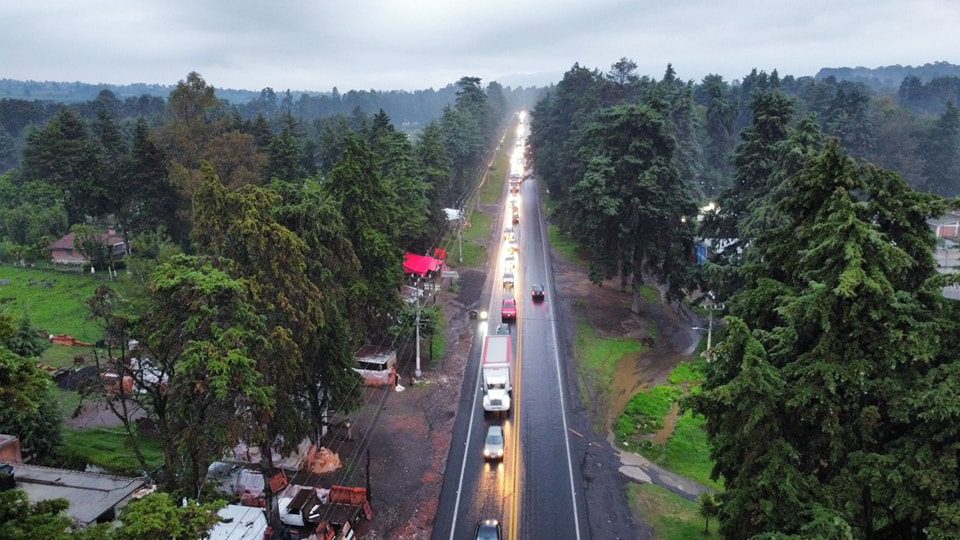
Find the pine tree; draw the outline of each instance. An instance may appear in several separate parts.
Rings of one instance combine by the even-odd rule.
[[[960,112],[954,104],[948,102],[946,108],[943,113],[926,135],[921,146],[923,189],[929,192],[947,196],[955,196],[960,194]]]

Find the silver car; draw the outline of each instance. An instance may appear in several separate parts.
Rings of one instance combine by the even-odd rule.
[[[504,438],[502,426],[491,426],[488,428],[483,451],[485,460],[502,460],[504,453]]]

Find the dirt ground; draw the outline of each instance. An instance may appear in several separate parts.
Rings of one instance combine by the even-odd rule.
[[[460,396],[462,378],[473,335],[468,312],[478,307],[485,276],[482,270],[460,270],[459,290],[455,293],[446,290],[437,297],[448,323],[446,355],[444,359],[431,368],[423,369],[423,377],[412,386],[413,364],[401,361],[401,379],[406,388],[403,392],[394,392],[388,398],[370,442],[370,448],[377,453],[371,457],[371,487],[374,518],[360,529],[365,538],[426,539],[430,537],[441,489],[444,470]]]
[[[681,305],[642,302],[640,315],[630,312],[631,295],[630,291],[620,291],[618,279],[606,280],[601,287],[591,283],[584,269],[554,253],[553,264],[555,283],[558,291],[572,306],[568,332],[575,332],[577,321],[586,319],[601,336],[637,338],[647,346],[644,352],[623,359],[617,367],[612,387],[601,399],[591,399],[593,413],[604,418],[604,425],[611,426],[634,394],[641,390],[663,382],[676,365],[692,353],[700,337],[692,328],[698,324],[697,316]],[[595,397],[601,397],[596,389],[586,388],[586,394]]]

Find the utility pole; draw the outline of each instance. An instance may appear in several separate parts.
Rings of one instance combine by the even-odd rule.
[[[707,345],[706,349],[708,352],[711,348],[712,342],[712,327],[713,315],[712,317],[713,309],[712,304],[709,308],[709,321],[708,328]]]
[[[461,215],[461,222],[457,232],[458,232],[459,257],[458,260],[461,265],[463,261],[462,252],[462,230],[463,226],[462,217]]]
[[[420,319],[421,307],[420,303],[421,289],[418,288],[416,298],[416,326],[415,330],[416,334],[416,342],[415,346],[416,352],[416,358],[415,377],[420,379],[421,375],[420,336]],[[418,284],[419,286],[419,279]]]

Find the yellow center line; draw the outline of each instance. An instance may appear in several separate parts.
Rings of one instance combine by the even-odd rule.
[[[514,405],[514,442],[512,479],[513,483],[513,496],[510,516],[509,539],[518,540],[520,491],[519,478],[519,465],[521,453],[520,436],[521,404],[522,344],[524,334],[522,330],[523,321],[522,312],[522,298],[517,299],[517,344],[514,391],[513,401]],[[517,262],[517,281],[515,285],[514,298],[518,296],[516,292],[522,290],[520,281],[521,277],[519,256]]]

